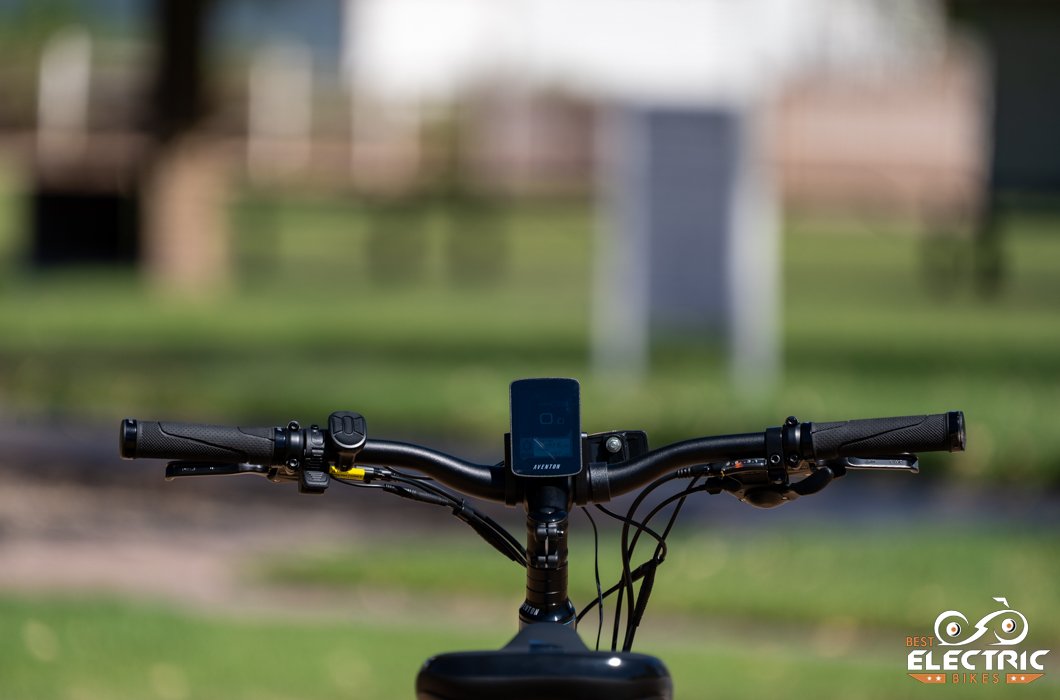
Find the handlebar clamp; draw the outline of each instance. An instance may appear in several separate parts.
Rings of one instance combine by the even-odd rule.
[[[766,428],[765,434],[766,454],[766,465],[769,484],[787,486],[787,467],[784,457],[783,428],[779,427]]]

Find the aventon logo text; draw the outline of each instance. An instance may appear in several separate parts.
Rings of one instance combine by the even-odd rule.
[[[937,617],[934,626],[934,636],[906,637],[906,647],[927,647],[911,650],[907,657],[907,671],[922,671],[907,674],[923,683],[961,683],[969,685],[990,685],[1000,683],[1029,683],[1044,675],[1043,657],[1051,650],[1024,650],[1009,648],[1020,644],[1027,636],[1029,627],[1026,617],[1020,612],[1010,608],[1006,598],[995,597],[1005,608],[988,614],[972,625],[963,614],[955,610],[945,611]],[[1001,647],[997,648],[964,648],[977,642],[976,647]]]

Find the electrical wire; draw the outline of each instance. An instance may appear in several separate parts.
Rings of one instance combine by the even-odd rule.
[[[500,525],[488,516],[475,509],[464,499],[456,497],[443,489],[421,482],[428,481],[434,481],[434,479],[423,475],[411,474],[386,466],[387,475],[399,481],[422,488],[448,499],[458,508],[465,504],[472,509],[479,520],[485,523],[511,545],[525,563],[526,555],[525,546]],[[497,466],[501,466],[505,463],[501,461]]]
[[[714,481],[709,481],[694,487],[691,486],[667,498],[654,508],[643,521],[645,523],[649,522],[657,513],[668,505],[676,500],[685,498],[695,493],[704,492],[719,485]],[[638,533],[634,533],[634,538],[633,542],[635,543]]]
[[[623,577],[621,583],[625,585],[625,589],[619,590],[617,599],[612,641],[612,650],[617,650],[617,642],[618,632],[621,622],[621,611],[623,600],[628,597],[627,625],[634,612],[634,602],[632,581],[628,579],[630,562],[627,549],[629,526],[632,522],[632,516],[649,494],[664,483],[682,476],[677,471],[661,477],[647,486],[637,497],[634,501],[627,516],[629,519],[623,527],[622,536],[622,549]]]
[[[435,481],[432,477],[420,474],[414,474],[398,470],[391,467],[387,467],[388,470],[394,474],[410,479],[418,481]]]
[[[435,494],[449,500],[455,509],[467,508],[475,519],[484,524],[500,536],[509,546],[517,556],[512,558],[522,565],[526,566],[526,548],[504,528],[488,516],[480,512],[464,499],[456,497],[443,489],[416,479],[410,479],[392,469],[388,468],[389,472],[388,477],[396,481],[405,483]]]
[[[671,516],[671,520],[664,533],[668,534],[679,510],[685,499],[691,494],[701,492],[708,492],[718,486],[717,480],[711,480],[698,486],[692,485],[678,493],[667,498],[655,507],[643,521],[647,523],[661,510],[676,500],[680,500],[679,506]],[[647,590],[643,591],[643,600],[638,599],[637,604],[638,614],[634,616],[632,627],[627,624],[627,634],[628,642],[623,646],[626,651],[631,649],[636,630],[643,616],[651,590],[650,585]],[[650,560],[637,569],[639,571],[656,561],[656,568],[661,562],[657,557]]]
[[[649,600],[654,582],[654,571],[663,562],[660,558],[660,547],[656,546],[651,562],[657,562],[650,565],[654,569],[650,572],[651,578],[645,577],[644,583],[642,583],[634,609],[636,611],[632,618],[627,618],[627,627],[623,650],[630,651],[638,628]],[[701,475],[697,475],[687,487],[683,489],[662,535],[664,540],[668,537],[689,495],[693,490]],[[665,506],[661,505],[651,511],[644,521],[645,525]],[[629,548],[629,555],[631,559],[640,533],[637,532]],[[673,499],[668,499],[663,502],[667,504]]]
[[[596,651],[599,651],[600,640],[602,631],[603,617],[603,594],[600,580],[599,565],[599,542],[597,526],[594,519],[586,508],[582,505],[581,509],[589,520],[592,526],[594,534],[594,560],[595,580],[598,596],[595,603],[598,603],[599,611],[599,618],[598,631],[596,643]],[[576,624],[579,622],[585,611],[576,618]],[[586,609],[592,609],[590,604]]]
[[[616,610],[612,638],[612,650],[617,650],[619,628],[621,624],[622,603],[627,602],[627,628],[624,637],[623,650],[628,651],[632,644],[631,629],[636,629],[647,605],[654,576],[653,571],[647,582],[648,586],[639,598],[634,598],[633,583],[648,574],[648,568],[657,568],[666,557],[665,539],[670,533],[686,497],[705,488],[694,488],[695,481],[675,497],[667,500],[651,512],[648,518],[638,524],[632,517],[650,493],[663,484],[677,478],[687,478],[687,475],[675,472],[664,476],[649,485],[637,496],[625,519],[597,505],[602,510],[623,522],[622,553],[623,570],[622,579],[601,596],[605,599],[617,591]],[[655,557],[630,572],[633,550],[642,532],[649,532],[659,541],[660,537],[648,528],[641,528],[665,506],[679,498],[682,503],[675,509],[656,549]],[[630,524],[637,528],[631,544],[628,536]],[[588,604],[578,617],[579,621],[596,603]]]
[[[620,581],[603,593],[601,598],[606,599],[621,589],[624,583]],[[597,606],[598,600],[593,600],[580,612],[577,618],[578,623],[590,610]],[[634,581],[640,580],[644,574],[644,568],[643,565],[632,571],[631,575]],[[602,600],[599,602],[602,604]]]
[[[620,625],[622,599],[628,590],[628,596],[632,597],[632,582],[629,565],[630,563],[625,551],[623,550],[622,562],[623,568],[623,583],[627,589],[620,589],[616,608],[615,621],[612,639],[612,651],[617,651],[618,630]],[[622,516],[607,509],[599,504],[594,504],[596,508],[613,518],[627,524],[623,531],[628,533],[628,526],[631,525],[655,538],[662,545],[665,558],[666,547],[665,542],[657,533],[642,524],[634,521],[630,518]],[[628,614],[632,615],[632,607]]]
[[[631,519],[638,507],[652,491],[668,481],[679,478],[679,474],[675,472],[661,477],[647,486],[637,497],[631,506],[626,518],[612,514],[611,515],[625,523],[622,531],[621,546],[622,576],[621,583],[624,587],[619,589],[616,606],[612,637],[612,650],[617,651],[619,629],[621,624],[622,602],[627,601],[627,629],[635,609],[633,582],[630,575],[630,559],[627,547],[629,524],[638,525]]]
[[[705,491],[717,484],[711,483],[705,483],[698,486],[694,483],[677,493],[672,495],[661,502],[647,515],[643,521],[646,525],[660,511],[675,500],[681,499],[682,505],[685,498],[694,493]],[[640,532],[635,532],[631,541],[630,548],[631,555],[635,548]],[[664,538],[668,535],[672,525],[672,520],[664,531]],[[675,513],[679,511],[675,508]]]
[[[603,600],[618,591],[611,650],[616,650],[623,602],[627,602],[626,629],[622,651],[629,651],[651,592],[655,569],[665,560],[668,550],[666,541],[688,496],[707,489],[711,484],[696,486],[697,476],[687,488],[665,500],[654,508],[642,522],[634,520],[635,513],[648,495],[663,484],[680,476],[675,472],[659,478],[643,490],[634,501],[625,517],[611,511],[599,504],[593,504],[603,513],[623,523],[622,538],[622,580],[606,592],[602,591],[599,572],[599,537],[596,523],[587,509],[582,507],[594,530],[594,565],[598,598],[584,608],[577,617],[578,622],[595,606],[600,610],[596,649],[599,650],[603,619]],[[454,515],[460,510],[501,537],[512,558],[522,565],[526,565],[526,548],[506,530],[486,515],[481,513],[465,500],[426,482],[433,481],[430,477],[408,473],[388,467],[384,478],[427,491],[449,502],[454,509]],[[631,572],[631,560],[641,533],[646,533],[657,541],[654,557]],[[661,536],[647,525],[660,511],[675,500],[679,500]],[[338,483],[358,488],[384,488],[383,484],[360,483],[333,477]],[[645,578],[640,595],[635,598],[633,582]],[[630,525],[636,529],[630,541],[629,536]]]
[[[456,497],[444,490],[414,477],[388,467],[383,477],[388,481],[402,483],[429,492],[446,500],[454,510],[454,515],[461,510],[475,522],[483,525],[500,537],[506,555],[521,566],[526,567],[526,551],[524,546],[505,529],[488,516],[480,512],[464,499]],[[344,480],[333,476],[333,480],[344,485],[359,488],[384,488],[386,484],[371,484]],[[477,530],[476,525],[469,522],[470,527]]]
[[[332,476],[331,480],[343,485],[357,488],[372,489],[379,489],[383,488],[383,484],[368,484],[360,482],[346,480]]]

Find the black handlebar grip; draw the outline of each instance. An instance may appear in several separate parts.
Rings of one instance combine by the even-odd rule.
[[[956,452],[965,450],[966,438],[963,412],[958,411],[941,414],[858,420],[824,423],[812,423],[812,443],[815,460],[826,460],[841,457],[868,457],[934,451]]]
[[[120,451],[123,459],[148,458],[213,462],[230,462],[272,465],[274,460],[275,441],[273,428],[250,428],[216,425],[172,422],[149,422],[127,419],[122,422],[120,436]]]

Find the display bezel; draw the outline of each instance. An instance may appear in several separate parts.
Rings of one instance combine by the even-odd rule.
[[[577,380],[569,378],[532,378],[513,381],[510,385],[509,392],[511,444],[510,457],[512,473],[524,477],[555,477],[572,476],[580,473],[582,466],[581,426],[580,421],[580,385]],[[537,436],[526,434],[527,429],[521,419],[523,410],[544,415],[537,410],[541,403],[528,395],[532,393],[544,392],[555,396],[555,401],[569,401],[571,405],[570,414],[563,419],[570,420],[569,455],[532,456],[526,457],[522,456],[521,444],[523,439],[556,439],[541,435]]]

